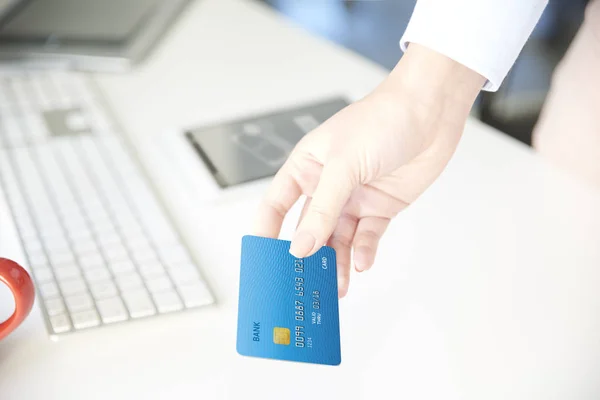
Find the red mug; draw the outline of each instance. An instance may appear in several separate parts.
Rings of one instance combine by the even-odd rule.
[[[31,278],[25,269],[16,263],[8,259],[0,258],[0,281],[7,285],[14,295],[15,301],[15,311],[8,319],[0,324],[0,341],[7,336],[19,326],[31,311],[35,297],[35,292],[33,282]]]

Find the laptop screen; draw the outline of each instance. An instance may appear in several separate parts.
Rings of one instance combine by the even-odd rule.
[[[21,1],[0,0],[0,13],[4,10],[3,16],[0,22],[0,43],[46,43],[59,42],[63,44],[77,44],[94,42],[112,45],[120,45],[132,38],[161,2],[161,0],[30,0]]]

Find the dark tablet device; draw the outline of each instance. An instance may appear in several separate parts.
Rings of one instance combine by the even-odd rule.
[[[223,188],[274,175],[283,164],[298,141],[306,134],[349,104],[345,99],[337,98],[320,102],[246,118],[213,126],[189,130],[185,135],[210,170],[219,186]]]

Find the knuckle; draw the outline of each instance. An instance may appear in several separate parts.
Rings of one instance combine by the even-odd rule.
[[[286,207],[280,202],[274,199],[268,199],[263,202],[263,207],[266,209],[274,211],[277,215],[283,218],[286,214]]]
[[[377,244],[380,238],[379,234],[373,230],[368,229],[362,231],[358,233],[356,242],[361,245],[365,247],[374,248]]]
[[[346,281],[349,279],[350,273],[350,267],[342,266],[340,265],[338,269],[337,267],[337,275],[338,279],[342,281]]]
[[[337,233],[333,232],[335,233],[331,236],[331,241],[334,246],[332,247],[336,247],[335,244],[338,244],[344,247],[350,247],[353,239],[350,235]]]
[[[332,215],[332,212],[325,207],[318,204],[311,204],[309,212],[312,216],[328,226],[333,224],[337,220],[337,216]]]

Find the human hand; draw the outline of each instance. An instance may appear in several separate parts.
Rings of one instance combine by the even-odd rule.
[[[416,199],[439,175],[451,157],[459,141],[468,114],[477,94],[484,83],[484,78],[471,70],[429,49],[412,43],[398,65],[386,80],[368,96],[342,110],[303,138],[276,175],[259,209],[254,234],[261,236],[277,238],[284,217],[301,195],[308,197],[289,251],[296,257],[301,258],[314,254],[324,244],[332,245],[337,254],[338,288],[340,298],[347,293],[350,275],[352,248],[354,268],[360,272],[368,269],[373,265],[379,241],[391,219]]]

